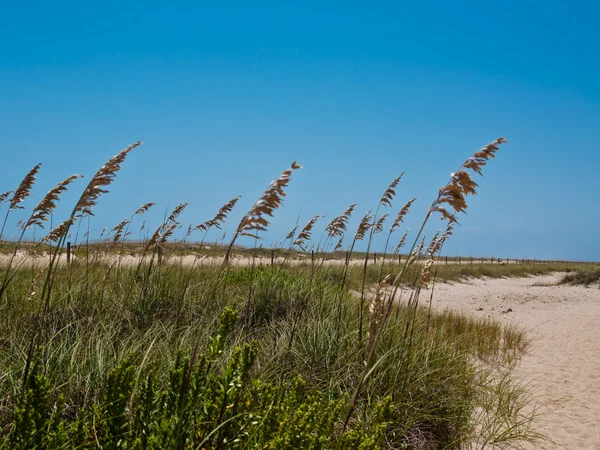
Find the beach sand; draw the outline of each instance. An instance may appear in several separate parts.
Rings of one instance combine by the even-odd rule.
[[[489,317],[507,324],[512,324],[526,330],[531,341],[528,352],[515,370],[530,386],[538,407],[539,416],[534,428],[545,435],[549,441],[523,445],[527,449],[565,449],[600,450],[600,290],[597,285],[588,287],[556,285],[563,274],[522,278],[471,280],[463,283],[449,284],[444,283],[436,285],[432,308],[456,310],[477,317]]]

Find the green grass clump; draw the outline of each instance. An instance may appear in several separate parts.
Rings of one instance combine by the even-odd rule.
[[[129,355],[107,373],[93,403],[74,412],[63,395],[56,396],[49,378],[43,373],[40,362],[36,363],[27,380],[23,398],[14,412],[14,421],[7,433],[0,437],[0,446],[18,449],[43,448],[128,448],[151,449],[206,448],[275,448],[279,449],[314,448],[380,448],[390,411],[388,399],[379,403],[368,421],[358,421],[343,432],[336,426],[345,406],[345,399],[330,400],[318,391],[308,391],[300,376],[280,384],[269,383],[253,377],[250,372],[257,354],[255,346],[249,343],[235,348],[221,369],[213,366],[237,320],[236,314],[228,308],[222,315],[218,333],[211,341],[206,354],[189,357],[179,353],[171,368],[163,374],[150,370],[141,373],[140,368]]]
[[[153,392],[176,392],[169,385],[170,373],[188,366],[193,354],[209,354],[206,358],[195,356],[197,368],[209,366],[218,374],[226,373],[241,351],[251,352],[253,362],[246,367],[243,402],[236,403],[235,411],[242,416],[232,420],[231,425],[252,416],[262,424],[269,401],[252,400],[251,407],[244,406],[256,382],[284,398],[300,376],[306,396],[288,410],[310,410],[314,420],[323,420],[331,426],[324,434],[341,428],[348,398],[363,369],[366,336],[359,342],[357,327],[359,301],[334,284],[286,268],[266,267],[193,269],[171,265],[113,270],[109,265],[76,263],[56,270],[53,294],[55,299],[48,313],[35,370],[28,379],[45,387],[48,410],[44,420],[54,420],[52,427],[68,430],[69,440],[78,428],[88,429],[90,421],[124,414],[131,443],[139,439],[134,411],[142,407],[142,386],[153,376]],[[372,373],[359,400],[357,420],[347,432],[350,437],[362,430],[380,430],[389,441],[401,446],[423,434],[441,445],[453,445],[469,438],[472,412],[477,409],[491,371],[477,361],[487,361],[508,368],[524,349],[522,332],[484,320],[467,318],[450,313],[432,314],[422,308],[416,313],[411,340],[405,338],[412,310],[397,306],[377,348],[377,370]],[[38,322],[39,298],[31,293],[39,281],[31,270],[21,269],[5,293],[0,354],[0,389],[2,422],[19,424],[14,415],[29,407],[20,389],[27,349]],[[128,412],[104,413],[106,398],[114,389],[110,382],[112,373],[135,378],[135,387],[125,391]],[[235,317],[218,350],[212,350],[223,310],[233,310]],[[186,413],[215,427],[231,416],[201,415],[195,409]],[[206,414],[206,405],[217,400],[200,390],[192,403]],[[197,422],[185,421],[181,433],[199,429]],[[258,439],[262,447],[278,434],[270,431]],[[391,399],[387,418],[378,420],[380,408]],[[109,439],[112,433],[103,429],[103,438],[86,434],[80,439]],[[213,430],[206,424],[198,440],[185,441],[199,443]],[[172,421],[174,416],[164,419],[162,406],[155,414],[160,423]],[[15,431],[5,427],[4,439],[14,439]],[[343,433],[331,442],[346,442]],[[508,336],[519,335],[520,343]],[[289,423],[297,423],[290,415]]]
[[[596,268],[591,268],[587,270],[580,269],[573,272],[568,273],[561,279],[560,283],[563,284],[581,285],[588,286],[595,283],[600,283],[600,269]]]

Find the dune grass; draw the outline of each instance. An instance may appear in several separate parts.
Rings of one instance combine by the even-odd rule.
[[[189,227],[183,237],[174,237],[183,227],[178,218],[189,203],[178,204],[154,232],[147,230],[141,243],[126,243],[131,222],[153,206],[149,202],[109,231],[97,245],[75,245],[72,262],[65,264],[64,253],[71,228],[89,215],[100,197],[104,195],[127,157],[141,142],[131,145],[107,161],[90,180],[69,216],[39,241],[27,245],[23,238],[27,228],[44,226],[64,189],[79,176],[73,175],[54,187],[33,210],[0,270],[0,448],[456,448],[481,442],[505,445],[538,437],[532,427],[533,413],[523,413],[529,395],[512,377],[512,367],[528,346],[523,331],[483,319],[470,318],[447,312],[433,312],[421,306],[418,295],[436,279],[451,280],[469,276],[502,276],[550,268],[483,267],[437,264],[445,241],[451,236],[456,214],[464,212],[476,186],[470,175],[479,174],[505,140],[499,137],[466,160],[437,195],[410,245],[404,234],[389,257],[396,259],[404,245],[409,249],[399,264],[368,264],[373,235],[384,231],[384,224],[402,176],[396,177],[384,192],[374,212],[365,214],[341,264],[327,265],[323,260],[332,252],[342,250],[354,204],[328,223],[322,238],[307,249],[316,216],[297,234],[297,226],[282,241],[281,260],[271,265],[259,264],[254,250],[247,266],[232,265],[237,236],[250,236],[258,240],[281,203],[293,173],[301,167],[295,162],[272,182],[240,221],[229,243],[218,242],[217,250],[224,253],[221,263],[202,265],[208,230],[220,229],[238,199],[229,200],[211,220]],[[7,206],[0,239],[12,213],[30,195],[40,164],[30,171],[16,190],[0,196]],[[440,214],[447,228],[426,242],[422,232],[431,215]],[[410,200],[400,209],[387,233],[387,246],[415,199]],[[368,242],[363,264],[350,264],[354,247],[360,239]],[[291,263],[291,253],[311,251],[311,263]],[[187,240],[194,231],[204,232],[201,244],[191,247]],[[395,303],[400,289],[407,295],[407,302]],[[123,261],[129,252],[137,254],[130,264]],[[192,252],[191,262],[184,263],[185,252]],[[43,249],[43,260],[30,257]]]
[[[594,284],[600,284],[600,266],[589,266],[591,267],[579,268],[566,274],[560,281],[561,284],[581,285],[588,286]]]
[[[236,348],[252,341],[256,354],[251,371],[253,378],[275,386],[292,386],[299,375],[304,380],[307,392],[319,392],[331,401],[341,401],[362,372],[367,336],[359,342],[357,333],[358,299],[340,290],[338,285],[315,279],[292,270],[267,267],[194,270],[173,265],[121,269],[119,274],[102,263],[89,267],[82,263],[59,268],[56,273],[53,305],[50,309],[38,358],[55,396],[61,394],[66,405],[65,416],[98,406],[110,372],[127,361],[133,364],[137,378],[143,379],[151,371],[164,381],[180,354],[191,355],[196,346],[206,350],[217,330],[221,313],[227,308],[237,312],[238,319],[221,354],[215,358],[215,365],[224,369]],[[394,306],[392,321],[382,337],[377,351],[378,369],[369,379],[359,405],[358,415],[368,422],[387,398],[394,399],[386,423],[386,439],[402,446],[423,433],[442,445],[454,445],[469,438],[470,419],[482,398],[501,403],[506,399],[495,398],[488,392],[492,369],[480,363],[484,361],[508,370],[525,349],[526,339],[521,331],[486,320],[469,318],[450,313],[428,314],[427,309],[418,310],[410,340],[405,337],[412,311],[406,307]],[[39,305],[34,292],[40,279],[29,270],[21,270],[7,291],[1,318],[0,385],[2,423],[8,424],[19,397],[29,339],[38,322],[37,313]],[[508,411],[496,411],[499,421],[506,419]]]

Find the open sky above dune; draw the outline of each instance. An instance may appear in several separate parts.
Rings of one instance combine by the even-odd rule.
[[[319,212],[327,216],[322,225],[353,203],[359,203],[350,230],[367,210],[375,208],[381,194],[394,177],[405,171],[391,215],[413,196],[419,199],[405,225],[414,229],[449,174],[478,148],[501,136],[509,139],[478,181],[481,189],[444,252],[463,255],[597,260],[600,253],[598,190],[600,113],[599,4],[592,2],[329,2],[227,2],[69,2],[14,2],[3,6],[0,21],[0,193],[13,188],[38,161],[43,163],[32,198],[23,205],[30,208],[56,183],[74,172],[90,177],[110,156],[139,139],[145,144],[131,153],[108,196],[101,199],[89,225],[98,233],[105,226],[114,226],[146,201],[158,202],[147,218],[157,226],[168,209],[181,202],[191,201],[181,220],[192,225],[208,219],[231,197],[243,195],[226,228],[230,231],[270,182],[295,159],[305,168],[293,174],[284,208],[277,211],[264,240],[266,246],[283,239],[299,217],[302,224]],[[58,208],[56,220],[63,220],[86,182],[75,183]]]

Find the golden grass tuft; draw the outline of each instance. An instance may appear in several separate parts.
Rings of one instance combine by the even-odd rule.
[[[390,275],[386,275],[380,283],[379,283],[376,294],[369,304],[369,313],[370,317],[368,330],[367,333],[367,339],[366,354],[368,355],[372,354],[376,344],[378,331],[383,315],[382,316],[383,309],[383,305],[385,294],[391,278]]]
[[[373,234],[377,234],[383,231],[383,227],[386,220],[389,215],[390,214],[386,213],[378,219],[374,226],[373,230]]]
[[[113,235],[113,245],[118,245],[118,244],[123,237],[123,233],[125,228],[130,222],[128,218],[126,218],[118,224],[111,230],[114,234]]]
[[[482,169],[490,158],[495,158],[495,152],[498,151],[500,144],[506,143],[505,138],[499,138],[479,150],[462,165],[457,172],[451,174],[451,179],[449,183],[440,189],[437,199],[432,210],[440,213],[443,219],[453,222],[457,222],[454,214],[464,212],[467,208],[466,197],[469,195],[475,195],[478,185],[471,179],[471,175],[464,169],[470,170],[482,176]],[[446,208],[439,206],[442,204],[447,204],[455,211],[451,214]]]
[[[369,210],[363,217],[360,222],[354,237],[355,241],[363,240],[367,232],[371,227],[371,220],[373,216]]]
[[[406,231],[399,242],[394,252],[394,254],[398,254],[400,250],[406,243],[407,237],[410,230],[411,229],[407,229]]]
[[[293,245],[297,246],[305,252],[305,246],[307,241],[310,241],[311,237],[312,230],[315,224],[319,218],[323,217],[323,214],[318,214],[308,221],[308,222],[301,231],[296,239],[293,244]]]
[[[25,198],[29,196],[32,188],[35,183],[37,174],[41,166],[41,162],[35,165],[22,181],[19,186],[14,192],[13,196],[9,202],[9,210],[21,208],[19,204],[23,202]]]
[[[329,237],[342,236],[344,235],[347,229],[347,224],[357,204],[352,204],[340,215],[336,217],[325,227]]]
[[[240,235],[252,237],[256,239],[261,239],[257,233],[261,231],[266,231],[269,222],[264,216],[272,217],[274,210],[280,207],[286,195],[284,189],[289,183],[293,171],[301,168],[303,168],[294,161],[289,169],[285,170],[278,179],[272,181],[267,189],[251,209],[244,217],[241,221],[236,231],[236,236]]]
[[[44,242],[57,242],[66,234],[70,227],[76,220],[73,218],[69,218],[50,231],[42,240]]]
[[[412,198],[401,208],[390,228],[390,233],[391,233],[398,227],[403,223],[404,218],[409,211],[413,203],[417,200],[416,198]]]
[[[395,189],[404,175],[403,171],[397,178],[395,178],[385,191],[380,201],[379,205],[386,205],[390,207],[392,206],[392,202],[395,195],[396,194]]]
[[[14,191],[8,191],[1,194],[0,195],[0,205],[2,205],[6,200],[7,202],[8,197],[10,197],[11,193],[12,195]]]
[[[209,220],[198,225],[194,228],[195,230],[206,231],[213,227],[221,229],[221,226],[225,221],[228,215],[233,209],[241,197],[242,196],[236,196],[221,207],[213,219]]]
[[[129,146],[107,161],[107,163],[101,167],[91,180],[79,200],[75,207],[73,215],[81,214],[82,215],[93,215],[91,208],[96,205],[98,198],[108,191],[104,188],[111,184],[121,167],[121,165],[125,160],[129,152],[143,143],[139,141]]]
[[[82,175],[74,174],[64,180],[48,192],[44,198],[33,210],[32,214],[26,223],[25,228],[36,225],[43,229],[43,222],[47,221],[49,216],[55,208],[61,194],[67,190],[67,186],[78,178],[82,178]]]
[[[142,215],[155,205],[155,203],[153,202],[148,202],[137,209],[134,215]]]
[[[183,202],[176,206],[171,213],[167,219],[167,223],[171,224],[177,222],[177,219],[185,209],[190,203],[191,202]]]

